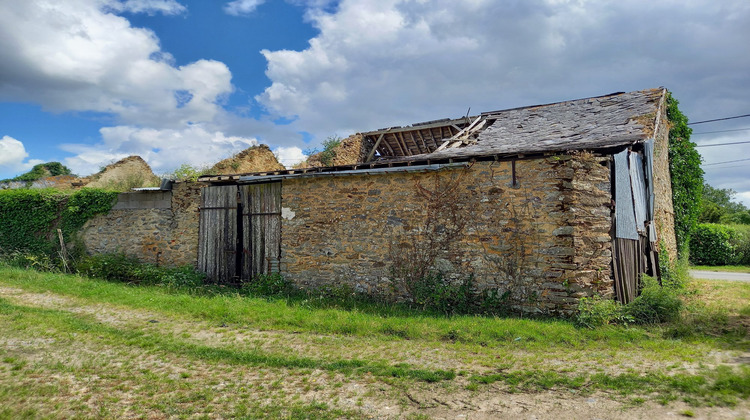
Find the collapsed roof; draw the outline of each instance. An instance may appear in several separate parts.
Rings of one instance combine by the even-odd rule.
[[[496,155],[525,154],[613,148],[645,140],[653,135],[657,112],[665,92],[663,88],[626,93],[617,93],[604,96],[506,110],[486,112],[476,116],[452,120],[448,119],[427,122],[404,127],[395,127],[362,133],[371,149],[368,159],[387,159],[393,161],[450,159]]]
[[[384,167],[395,167],[481,159],[510,159],[524,155],[542,155],[578,150],[601,151],[608,150],[613,152],[626,146],[643,142],[653,137],[666,92],[664,87],[627,93],[620,92],[602,96],[555,103],[488,112],[463,118],[436,120],[403,127],[394,127],[361,133],[364,161],[355,164],[329,167],[304,168],[233,175],[207,175],[200,177],[199,181],[218,182],[232,182],[266,177],[319,173],[349,172]]]

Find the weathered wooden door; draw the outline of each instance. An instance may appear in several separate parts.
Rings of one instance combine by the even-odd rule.
[[[215,186],[203,188],[201,195],[201,205],[198,258],[198,268],[207,274],[209,280],[221,283],[239,283],[253,278],[257,275],[277,271],[280,251],[281,182],[249,185]]]
[[[245,248],[242,267],[242,279],[251,279],[260,274],[267,274],[271,272],[278,272],[278,263],[280,255],[281,237],[281,182],[246,185],[241,187],[241,194],[243,205],[243,225],[242,230],[244,234]]]
[[[237,190],[237,186],[210,186],[202,189],[201,196],[198,259],[198,269],[206,274],[209,280],[217,282],[228,282],[237,277],[236,263],[237,251]]]

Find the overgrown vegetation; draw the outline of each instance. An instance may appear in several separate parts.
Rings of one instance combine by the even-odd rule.
[[[325,166],[332,166],[336,155],[336,148],[339,147],[343,139],[335,134],[322,141],[322,151],[316,148],[306,149],[302,152],[309,157],[316,154],[321,163]]]
[[[204,285],[205,275],[190,267],[162,267],[151,264],[141,263],[136,259],[120,254],[100,254],[91,256],[82,256],[75,261],[74,267],[76,272],[86,276],[108,280],[143,285],[163,286],[176,289],[195,290]]]
[[[704,184],[703,171],[701,167],[701,157],[695,148],[695,144],[689,140],[693,130],[687,126],[688,118],[680,111],[678,106],[679,102],[668,92],[667,99],[667,116],[671,125],[669,133],[669,161],[673,199],[675,233],[679,255],[687,254],[691,235],[696,226],[701,209],[701,198]]]
[[[50,189],[38,190],[21,189],[0,191],[0,212],[3,216],[3,221],[0,225],[0,254],[22,253],[34,255],[39,258],[54,257],[60,250],[56,230],[61,229],[66,243],[73,240],[76,233],[88,219],[97,214],[108,212],[117,196],[116,192],[85,188],[73,193],[62,192]]]
[[[630,303],[622,305],[612,300],[599,297],[583,298],[579,301],[578,312],[576,316],[576,321],[579,325],[590,328],[613,324],[625,325],[630,324],[655,324],[675,321],[679,318],[683,300],[679,299],[682,289],[660,285],[655,279],[644,275],[639,296]]]
[[[170,179],[174,181],[196,181],[200,176],[210,174],[210,168],[207,166],[200,167],[187,164],[182,164],[172,172],[163,175],[164,178]]]

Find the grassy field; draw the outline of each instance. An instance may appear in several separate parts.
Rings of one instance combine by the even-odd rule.
[[[668,415],[750,417],[750,337],[750,284],[693,280],[685,294],[686,309],[679,323],[655,326],[609,326],[593,329],[577,328],[569,321],[465,316],[448,317],[430,316],[402,309],[367,305],[351,308],[326,307],[315,301],[249,298],[227,293],[202,296],[155,287],[139,287],[61,274],[40,273],[0,266],[0,419],[78,417],[101,418],[227,417],[250,418],[457,418],[535,417],[540,418],[620,418]]]

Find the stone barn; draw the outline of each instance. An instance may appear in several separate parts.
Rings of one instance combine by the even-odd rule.
[[[547,312],[568,312],[574,310],[580,297],[598,294],[627,302],[636,296],[641,272],[657,276],[659,252],[674,260],[676,252],[668,159],[668,123],[666,115],[666,90],[660,88],[493,112],[456,119],[446,119],[362,133],[362,162],[353,165],[287,170],[253,174],[204,176],[195,184],[176,184],[172,192],[158,192],[159,209],[137,204],[144,199],[123,199],[130,203],[90,222],[83,235],[88,248],[95,252],[126,251],[147,260],[193,262],[214,281],[247,281],[261,273],[278,272],[303,288],[345,284],[361,292],[375,294],[399,293],[413,279],[438,270],[451,280],[472,276],[478,288],[512,296],[530,309]],[[128,225],[131,236],[116,233],[115,220]]]

